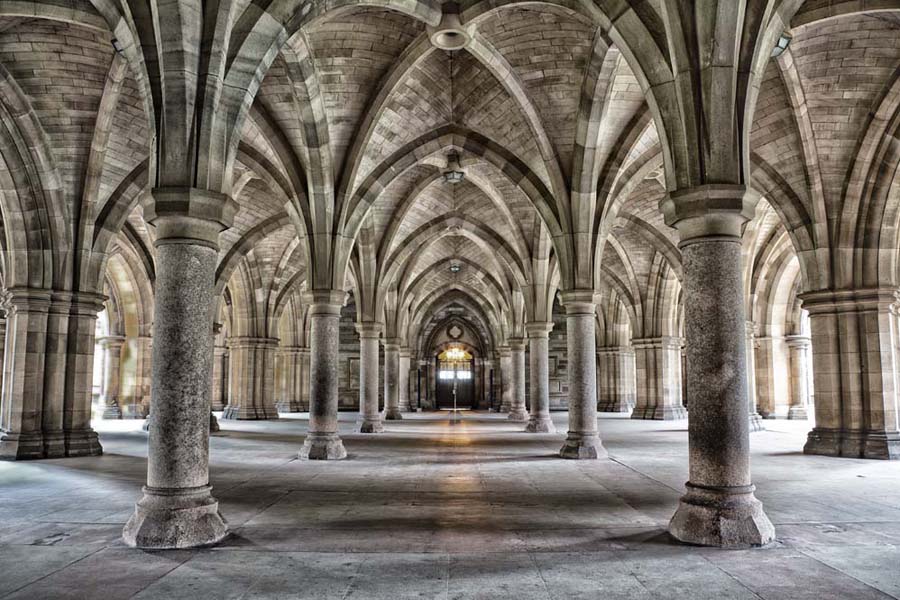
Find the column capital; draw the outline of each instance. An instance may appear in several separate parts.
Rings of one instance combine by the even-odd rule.
[[[188,187],[164,187],[153,189],[150,193],[145,195],[142,202],[145,221],[155,226],[157,230],[155,245],[170,243],[188,243],[205,245],[218,249],[218,234],[232,225],[238,209],[237,203],[227,195],[215,191]]]
[[[811,338],[805,335],[801,335],[789,335],[784,338],[786,343],[790,348],[801,349],[805,349],[811,347]]]
[[[560,299],[563,306],[565,307],[567,315],[594,315],[596,311],[595,291],[587,289],[576,289],[574,290],[568,290],[560,292]]]
[[[823,314],[849,312],[855,312],[861,310],[887,310],[899,300],[898,288],[863,288],[861,289],[835,290],[824,290],[802,293],[798,295],[802,302],[802,308],[808,310],[810,314]]]
[[[398,337],[383,337],[382,341],[385,351],[394,351],[399,352],[402,339]]]
[[[399,354],[401,358],[411,358],[411,352],[408,347],[404,346],[401,345],[399,349]]]
[[[682,244],[701,238],[740,238],[743,224],[753,218],[759,194],[743,185],[723,184],[708,184],[690,188],[677,190],[670,193],[661,200],[659,205],[667,225],[678,230]]]
[[[504,345],[497,348],[497,352],[501,358],[509,358],[511,355],[511,349],[508,345]]]
[[[126,337],[121,335],[108,335],[106,336],[98,337],[96,341],[103,346],[108,349],[117,347],[121,348],[124,344]]]
[[[510,338],[508,341],[511,352],[524,351],[526,346],[525,338],[516,338]]]
[[[304,301],[310,305],[309,312],[309,316],[320,315],[339,315],[348,298],[347,292],[340,290],[311,290],[305,296]]]
[[[381,335],[384,329],[384,325],[379,322],[360,322],[355,325],[356,330],[358,333],[360,338],[373,339],[371,338],[378,339]]]
[[[551,322],[530,322],[525,324],[525,329],[529,338],[547,338],[555,325]]]

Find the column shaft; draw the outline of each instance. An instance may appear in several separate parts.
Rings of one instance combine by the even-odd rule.
[[[402,347],[399,352],[399,372],[398,391],[399,395],[398,402],[399,412],[411,412],[410,397],[410,380],[411,358],[409,350]]]
[[[599,368],[598,375],[598,412],[628,413],[635,407],[636,397],[635,352],[631,347],[605,347],[598,349]]]
[[[512,405],[513,393],[511,352],[508,346],[503,346],[498,349],[500,355],[501,401],[500,412],[509,413]]]
[[[526,375],[525,364],[525,343],[523,339],[519,338],[514,338],[509,340],[509,344],[511,355],[511,390],[510,411],[507,419],[518,422],[526,422],[529,418],[526,409],[526,400],[525,379]]]
[[[381,433],[384,429],[379,404],[378,388],[379,380],[379,339],[383,326],[379,323],[360,323],[356,326],[360,337],[360,419],[359,432],[364,433]]]
[[[402,420],[400,404],[400,353],[399,340],[389,342],[387,340],[384,345],[384,387],[385,419],[390,420]]]
[[[797,420],[808,420],[808,404],[809,400],[808,383],[808,353],[810,345],[810,339],[805,335],[787,336],[786,340],[789,349],[791,386],[790,403],[788,419]]]
[[[687,388],[689,396],[689,436],[690,478],[668,530],[680,541],[701,545],[729,547],[766,544],[774,538],[774,529],[755,496],[750,474],[749,451],[749,409],[743,286],[741,278],[741,227],[752,211],[753,202],[747,199],[745,188],[736,186],[710,186],[671,195],[664,205],[668,223],[677,227],[680,232],[684,279],[685,332],[687,337]]]
[[[156,189],[144,207],[144,217],[157,227],[156,264],[157,272],[153,329],[152,414],[149,425],[147,485],[134,513],[124,528],[123,537],[127,545],[145,548],[187,548],[215,543],[227,536],[227,527],[218,510],[218,502],[212,497],[208,471],[211,385],[212,381],[214,284],[218,252],[218,233],[231,224],[236,206],[230,198],[206,190]],[[207,219],[184,215],[184,204],[203,206]]]
[[[100,339],[100,345],[104,352],[104,374],[103,389],[101,398],[102,408],[101,419],[119,419],[123,416],[119,406],[120,396],[121,364],[121,353],[125,340],[124,336],[109,336]]]
[[[560,457],[574,459],[594,459],[606,457],[607,453],[600,440],[597,423],[597,394],[595,320],[595,305],[593,301],[593,292],[588,290],[576,290],[562,293],[562,300],[566,310],[569,394],[569,428],[567,438],[560,452]]]
[[[530,366],[530,418],[525,430],[532,433],[555,433],[556,430],[550,416],[549,361],[549,333],[553,328],[553,323],[530,323],[525,326],[528,333]]]
[[[309,397],[310,404],[309,431],[300,454],[300,458],[309,459],[334,460],[346,458],[346,451],[338,434],[338,390],[339,330],[340,314],[346,293],[335,291],[313,292],[313,302],[309,309],[310,346]]]

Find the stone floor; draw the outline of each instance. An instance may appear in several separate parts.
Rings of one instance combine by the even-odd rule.
[[[146,437],[138,422],[96,422],[106,451],[104,457],[0,464],[0,597],[53,599],[184,598],[517,598],[719,598],[900,598],[900,464],[803,456],[800,451],[808,423],[767,421],[768,431],[752,434],[753,464],[758,493],[777,529],[778,541],[764,550],[722,551],[677,545],[664,532],[687,474],[685,423],[633,421],[614,416],[600,418],[600,428],[612,460],[573,462],[554,457],[563,435],[529,435],[497,415],[471,414],[453,425],[443,412],[388,423],[388,433],[376,436],[351,435],[355,415],[341,415],[349,460],[333,464],[295,460],[305,429],[304,415],[275,422],[222,422],[223,431],[212,439],[212,483],[234,534],[216,549],[148,553],[124,547],[119,535],[144,478]],[[566,414],[555,413],[556,425],[564,432]]]

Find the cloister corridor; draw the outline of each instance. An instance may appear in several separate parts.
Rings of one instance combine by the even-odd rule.
[[[611,460],[567,462],[556,454],[564,434],[526,434],[503,414],[466,411],[456,424],[443,412],[410,413],[377,436],[354,433],[357,414],[340,412],[340,429],[350,461],[303,461],[296,458],[308,426],[306,413],[287,415],[277,421],[221,421],[221,431],[211,436],[211,480],[232,534],[215,548],[158,552],[127,549],[120,536],[145,479],[146,435],[139,420],[94,421],[105,448],[104,456],[0,464],[0,598],[191,598],[195,599],[258,598],[605,598],[815,598],[883,598],[900,596],[900,496],[900,466],[895,462],[804,455],[799,451],[810,423],[777,419],[750,437],[757,495],[776,528],[777,540],[763,549],[726,551],[680,545],[665,532],[688,475],[686,422],[649,421],[604,414],[598,424]],[[565,431],[566,412],[551,413],[558,430]]]

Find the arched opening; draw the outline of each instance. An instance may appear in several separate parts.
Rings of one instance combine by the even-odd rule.
[[[437,375],[435,396],[438,409],[473,409],[475,396],[474,391],[475,359],[473,353],[467,349],[468,344],[452,343],[444,346],[442,351],[435,357]]]

